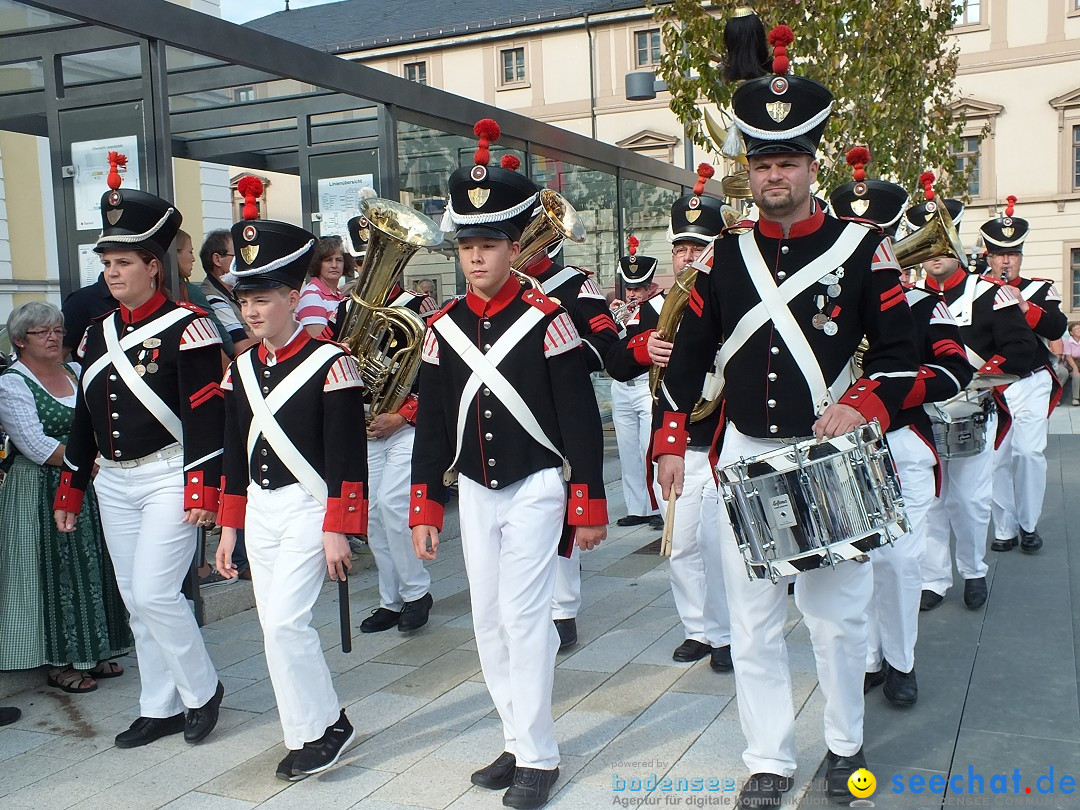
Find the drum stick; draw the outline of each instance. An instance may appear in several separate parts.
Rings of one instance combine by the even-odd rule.
[[[660,549],[660,556],[665,557],[671,557],[671,545],[675,514],[675,506],[677,497],[673,483],[669,493]]]
[[[342,579],[338,581],[339,608],[339,617],[342,652],[346,654],[351,653],[352,649],[351,636],[350,605],[350,598],[347,572],[343,572]]]

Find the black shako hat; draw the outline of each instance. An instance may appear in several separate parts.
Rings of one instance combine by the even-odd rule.
[[[894,236],[901,217],[909,200],[909,195],[900,185],[886,181],[866,178],[864,166],[871,161],[868,147],[859,146],[852,149],[846,155],[847,163],[854,168],[854,179],[837,187],[829,197],[830,208],[837,217],[850,217],[868,220],[878,225],[890,235]]]
[[[910,231],[914,231],[925,226],[939,204],[944,204],[950,215],[956,228],[959,229],[965,209],[964,203],[955,199],[939,199],[933,189],[933,183],[936,178],[932,171],[924,171],[919,178],[919,183],[924,189],[925,202],[913,205],[907,209],[904,215],[904,220]]]
[[[637,249],[640,243],[637,237],[630,235],[627,240],[628,244],[628,253],[619,259],[619,274],[624,284],[630,286],[641,286],[651,283],[658,263],[656,258],[637,254]]]
[[[798,153],[816,156],[817,148],[832,110],[834,97],[828,89],[812,79],[787,74],[789,63],[786,47],[794,41],[794,35],[789,27],[781,24],[769,32],[768,39],[774,47],[773,75],[747,80],[737,88],[732,97],[734,123],[746,142],[746,156],[774,153]]]
[[[456,230],[455,237],[460,239],[473,236],[502,238],[517,241],[530,220],[539,196],[538,189],[531,180],[514,170],[521,164],[513,155],[505,155],[501,166],[491,167],[489,147],[501,134],[498,123],[491,119],[482,119],[474,125],[474,132],[479,139],[473,165],[460,167],[451,174],[448,183],[450,197],[441,227],[447,234]]]
[[[235,254],[235,266],[232,272],[238,278],[233,287],[233,293],[284,286],[297,290],[302,288],[309,268],[316,239],[314,235],[304,229],[285,222],[247,218],[257,216],[255,201],[264,189],[258,177],[246,176],[240,180],[237,189],[245,197],[244,214],[245,219],[232,225],[231,233]]]
[[[980,232],[988,254],[998,254],[1023,251],[1023,244],[1029,232],[1029,224],[1027,220],[1013,216],[1014,208],[1017,198],[1013,195],[1009,195],[1006,199],[1007,204],[1004,213],[1000,216],[985,223],[980,227]]]
[[[691,241],[706,245],[712,242],[724,228],[738,220],[738,213],[720,198],[704,193],[705,181],[714,176],[714,169],[710,164],[702,162],[697,168],[699,178],[691,193],[674,200],[670,210],[670,223],[667,237],[669,242]]]
[[[361,259],[366,253],[368,242],[370,238],[370,227],[367,218],[361,214],[350,218],[347,222],[347,228],[350,239],[351,252],[356,259]],[[373,188],[365,187],[360,190],[358,196],[361,207],[365,199],[377,197]]]
[[[108,152],[110,170],[106,179],[110,190],[103,194],[100,203],[102,229],[93,249],[97,254],[109,250],[146,250],[164,264],[165,257],[182,223],[182,216],[172,203],[149,193],[136,190],[120,190],[122,179],[118,169],[127,165],[127,157],[121,153]]]

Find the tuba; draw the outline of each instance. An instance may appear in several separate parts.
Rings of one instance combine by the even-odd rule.
[[[585,226],[580,216],[568,200],[556,191],[543,188],[539,193],[538,211],[523,232],[519,241],[521,247],[518,257],[512,262],[512,272],[523,285],[539,289],[539,283],[522,270],[538,255],[557,242],[568,239],[576,243],[584,242],[586,234]]]
[[[433,248],[444,240],[441,230],[432,220],[409,207],[387,199],[369,198],[361,201],[361,213],[368,221],[371,235],[356,283],[350,294],[351,300],[340,330],[340,340],[357,359],[362,379],[371,396],[371,404],[365,420],[368,425],[377,414],[397,411],[408,395],[419,368],[426,326],[420,317],[404,307],[388,307],[382,305],[405,266],[419,248]]]

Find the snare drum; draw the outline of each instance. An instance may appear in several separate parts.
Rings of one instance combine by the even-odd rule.
[[[954,459],[974,456],[983,451],[986,445],[988,418],[994,407],[992,397],[988,391],[965,391],[958,397],[943,403],[934,403],[924,406],[931,419],[934,441],[939,457],[943,459]]]
[[[824,442],[812,438],[734,463],[717,471],[720,489],[750,578],[771,580],[849,561],[904,535],[908,527],[897,474],[877,422]]]

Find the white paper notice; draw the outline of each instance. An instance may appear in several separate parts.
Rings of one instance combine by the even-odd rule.
[[[100,198],[109,189],[106,180],[109,170],[108,153],[115,150],[127,156],[127,166],[118,168],[124,184],[120,188],[140,190],[138,144],[137,136],[132,135],[98,140],[72,143],[72,163],[74,167],[74,190],[77,230],[99,230],[101,226],[100,211]]]
[[[349,219],[359,215],[359,193],[362,188],[373,188],[373,174],[368,174],[318,179],[318,188],[320,223],[320,236],[324,237],[336,235],[342,238],[346,246],[350,245],[347,223]]]
[[[103,268],[100,255],[93,251],[95,244],[80,244],[78,248],[80,287],[85,287],[95,283]]]

